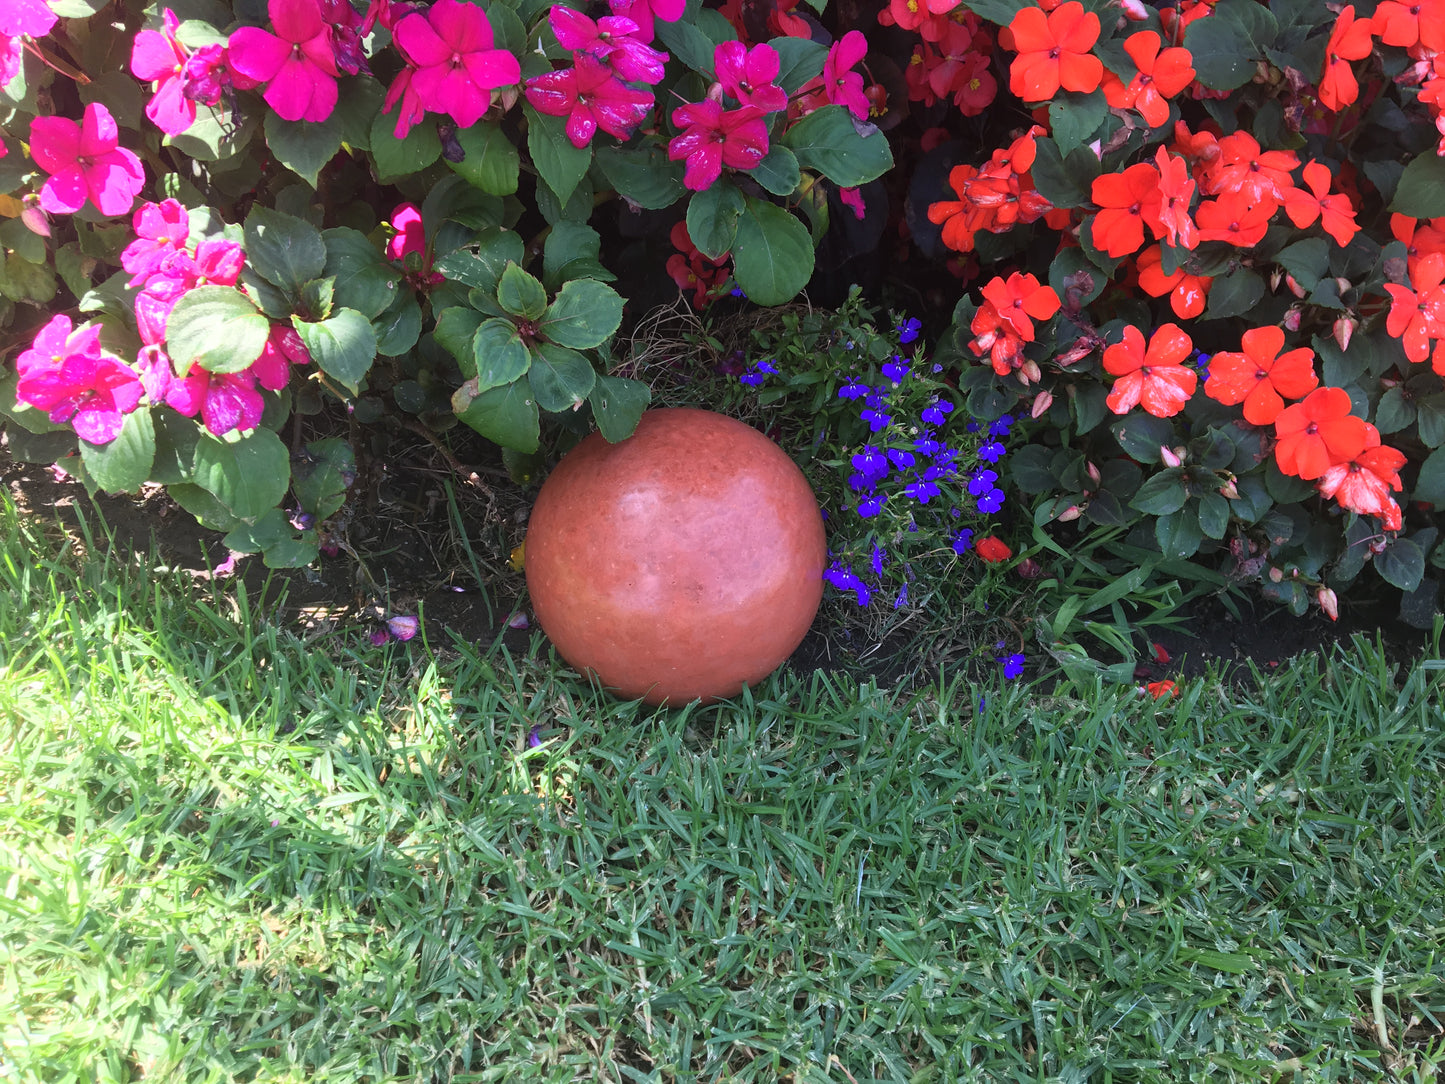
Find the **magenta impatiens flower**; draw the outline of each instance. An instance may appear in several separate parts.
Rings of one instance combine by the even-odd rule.
[[[629,88],[621,82],[610,68],[585,53],[578,53],[574,68],[545,73],[528,81],[525,91],[526,100],[541,114],[567,117],[565,129],[570,141],[578,148],[586,147],[598,128],[620,139],[625,139],[640,124],[652,107],[654,100],[650,92]]]
[[[16,360],[16,370],[22,376],[34,368],[57,368],[69,357],[76,355],[100,356],[100,326],[87,324],[76,330],[70,318],[64,315],[56,315],[37,334],[30,349],[19,354]]]
[[[104,444],[114,440],[121,430],[125,415],[133,411],[140,401],[143,389],[139,376],[130,366],[109,355],[84,353],[67,356],[59,366],[31,367],[20,377],[16,389],[17,401],[48,412],[52,424],[70,423],[79,437],[92,444]]]
[[[177,135],[186,131],[196,120],[196,103],[184,95],[186,65],[189,53],[176,37],[179,21],[172,10],[165,9],[162,31],[144,30],[137,33],[134,40],[131,62],[132,73],[139,79],[156,84],[154,94],[145,111],[147,117],[168,135]]]
[[[189,233],[189,216],[186,208],[175,199],[168,199],[159,204],[147,202],[135,212],[132,222],[136,238],[121,253],[121,266],[132,276],[127,285],[141,286],[149,276],[160,269],[166,259],[177,252],[184,253]]]
[[[256,375],[250,370],[236,373],[214,374],[193,365],[187,375],[175,379],[166,393],[166,403],[186,417],[200,415],[207,430],[218,437],[235,430],[247,431],[259,425],[264,408],[264,400],[256,388]]]
[[[674,22],[681,18],[686,8],[686,0],[608,0],[613,15],[629,19],[637,25],[636,37],[644,43],[652,41],[655,35],[655,18],[667,22]]]
[[[86,106],[80,124],[68,118],[53,116],[37,117],[31,123],[31,153],[38,166],[51,174],[40,191],[40,206],[49,213],[75,213],[84,205],[88,197],[103,215],[112,216],[128,213],[146,179],[138,156],[119,145],[119,130],[106,106],[93,102]]]
[[[43,37],[50,32],[58,18],[45,0],[5,0],[0,5],[0,35],[12,38],[18,38],[23,35],[33,38]]]
[[[580,12],[562,5],[554,5],[549,11],[549,22],[560,44],[574,53],[584,52],[608,64],[622,80],[655,85],[663,79],[668,54],[652,48],[634,36],[638,30],[638,25],[628,18],[606,16],[595,22]]]
[[[303,365],[312,361],[309,352],[300,336],[293,327],[282,324],[274,324],[260,355],[247,371],[252,374],[261,387],[271,391],[279,391],[288,385],[291,365]]]
[[[323,18],[319,0],[268,0],[268,12],[276,34],[254,27],[242,27],[231,33],[227,51],[231,68],[259,84],[268,84],[262,96],[284,121],[325,121],[334,110],[338,96],[338,71],[330,26]]]
[[[458,0],[439,0],[424,14],[415,11],[398,20],[393,32],[395,43],[410,67],[398,78],[408,80],[400,94],[394,84],[386,106],[387,110],[404,92],[414,96],[413,115],[417,106],[427,111],[450,116],[460,127],[470,127],[478,122],[493,102],[491,91],[519,83],[521,76],[519,60],[507,50],[495,48],[492,28],[481,7]]]
[[[844,105],[860,121],[869,119],[870,104],[864,93],[864,80],[861,74],[851,70],[866,57],[867,40],[861,32],[851,29],[829,49],[824,63],[823,88],[829,103]]]
[[[788,99],[787,93],[774,83],[780,71],[780,57],[770,45],[760,44],[750,49],[741,41],[727,41],[715,46],[714,61],[717,78],[724,92],[732,96],[743,106],[753,106],[765,113],[786,109]]]
[[[673,122],[686,130],[670,141],[668,151],[670,160],[686,159],[684,185],[691,191],[707,190],[718,178],[724,165],[736,169],[750,169],[757,166],[768,153],[768,134],[763,112],[752,105],[725,113],[719,101],[709,100],[680,106],[672,115]]]

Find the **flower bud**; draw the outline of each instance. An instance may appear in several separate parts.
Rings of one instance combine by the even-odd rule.
[[[1086,462],[1086,472],[1092,483],[1097,486],[1101,481],[1101,473],[1098,467],[1091,462]]]
[[[1349,279],[1342,277],[1336,277],[1334,280],[1339,294],[1342,296],[1354,286]]]
[[[1140,0],[1118,0],[1118,5],[1122,10],[1126,18],[1133,21],[1142,21],[1148,18],[1150,11],[1149,6]]]
[[[44,210],[37,205],[27,201],[19,216],[24,225],[33,233],[43,237],[51,237],[48,216]]]
[[[1283,278],[1284,272],[1281,268],[1276,268],[1270,273],[1269,280],[1269,288],[1271,293],[1277,292]]]
[[[1323,612],[1333,621],[1337,621],[1339,616],[1337,596],[1332,589],[1322,586],[1317,593],[1317,600]]]
[[[1053,401],[1053,396],[1048,390],[1041,390],[1035,397],[1031,407],[1031,418],[1036,420],[1048,411]]]
[[[1161,458],[1166,466],[1173,468],[1181,466],[1183,460],[1180,454],[1167,446],[1161,445],[1160,450]]]
[[[1388,545],[1387,541],[1383,536],[1370,540],[1369,547],[1371,554],[1378,555],[1384,552]]]
[[[1056,517],[1058,522],[1070,522],[1079,518],[1082,513],[1082,509],[1077,505],[1070,505]]]
[[[1016,572],[1023,578],[1031,580],[1039,578],[1043,572],[1043,566],[1031,556],[1021,561],[1016,568]]]
[[[1268,577],[1272,583],[1281,583],[1284,578],[1283,570],[1277,567],[1271,566],[1268,571]]]
[[[1301,310],[1297,307],[1291,307],[1286,313],[1283,320],[1283,325],[1286,330],[1294,332],[1299,330],[1301,322]]]
[[[1024,359],[1019,369],[1020,378],[1025,384],[1032,383],[1037,383],[1041,378],[1041,372],[1040,368],[1036,362],[1030,359]],[[1037,413],[1034,417],[1038,417]]]
[[[1336,318],[1333,327],[1333,335],[1334,339],[1342,351],[1347,350],[1357,323],[1355,319],[1347,314]]]
[[[1225,483],[1219,490],[1219,494],[1229,500],[1235,500],[1239,498],[1239,493],[1236,484],[1236,479],[1232,474]]]
[[[1304,288],[1291,274],[1286,273],[1285,278],[1285,283],[1296,298],[1302,299],[1306,297],[1308,292]]]

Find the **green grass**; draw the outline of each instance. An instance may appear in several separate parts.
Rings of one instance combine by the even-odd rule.
[[[354,631],[305,642],[271,622],[255,599],[177,584],[18,522],[7,506],[0,527],[0,1076],[15,1081],[829,1081],[1434,1080],[1445,1061],[1445,725],[1439,667],[1392,668],[1370,644],[1281,668],[1247,694],[1204,680],[1158,706],[1128,689],[970,687],[948,675],[907,697],[833,675],[777,676],[734,705],[658,713],[607,699],[550,664],[539,641],[525,658],[459,642],[371,650]]]

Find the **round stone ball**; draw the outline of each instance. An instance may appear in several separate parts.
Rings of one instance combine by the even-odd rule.
[[[525,573],[536,619],[563,659],[623,698],[675,705],[733,696],[767,676],[796,649],[812,623],[821,599],[826,552],[823,520],[814,494],[799,468],[766,436],[740,421],[707,410],[675,408],[646,411],[632,436],[613,445],[594,432],[563,458],[544,483],[530,516],[525,543]]]

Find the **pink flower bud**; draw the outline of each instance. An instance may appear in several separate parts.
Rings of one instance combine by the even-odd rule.
[[[1348,349],[1357,322],[1352,317],[1345,315],[1336,319],[1333,326],[1333,337],[1342,351]]]
[[[1026,384],[1038,382],[1041,378],[1041,370],[1037,363],[1032,360],[1024,360],[1019,370],[1020,379]]]
[[[1283,570],[1277,567],[1271,566],[1268,571],[1268,576],[1271,582],[1278,584],[1282,582],[1284,578]]]
[[[1295,279],[1293,275],[1287,273],[1285,276],[1285,283],[1296,298],[1302,299],[1306,297],[1308,293],[1300,283]]]
[[[51,237],[48,215],[37,203],[27,200],[19,216],[26,227],[33,233],[43,237]]]
[[[1161,458],[1165,465],[1172,468],[1176,468],[1182,465],[1182,457],[1174,450],[1161,444],[1160,449]]]
[[[1053,397],[1051,393],[1045,390],[1041,390],[1035,397],[1031,407],[1031,418],[1036,420],[1049,410],[1053,401]]]
[[[1332,589],[1322,586],[1317,593],[1317,600],[1323,612],[1333,621],[1337,621],[1339,616],[1337,596]]]
[[[1231,475],[1224,485],[1220,487],[1219,494],[1229,500],[1235,500],[1239,498],[1239,495],[1236,484],[1236,479]]]
[[[1383,536],[1370,540],[1369,549],[1372,555],[1378,555],[1384,552],[1388,545],[1387,541]]]
[[[1058,522],[1070,522],[1079,518],[1082,513],[1082,509],[1077,505],[1071,505],[1057,516]]]
[[[1095,486],[1101,483],[1101,473],[1099,468],[1091,462],[1086,462],[1086,472],[1091,481]]]
[[[1032,557],[1028,557],[1019,562],[1016,568],[1017,573],[1023,578],[1030,580],[1037,579],[1042,575],[1043,571],[1042,565]]]
[[[1301,310],[1297,307],[1291,307],[1286,313],[1283,320],[1283,325],[1287,331],[1295,332],[1299,330],[1301,322]]]

